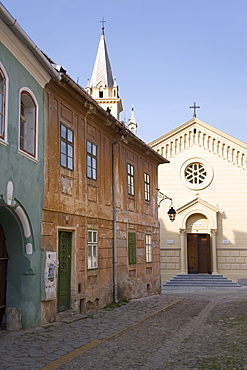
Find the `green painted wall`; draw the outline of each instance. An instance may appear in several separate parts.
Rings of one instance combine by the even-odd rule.
[[[44,179],[43,172],[44,164],[43,153],[44,149],[43,145],[44,139],[44,116],[43,112],[44,100],[44,94],[43,89],[30,74],[2,43],[0,43],[0,60],[6,71],[9,78],[8,101],[8,145],[4,145],[0,143],[0,161],[1,165],[0,188],[0,195],[4,199],[1,201],[6,203],[6,191],[8,182],[12,181],[14,188],[13,195],[13,199],[17,200],[26,214],[28,220],[31,228],[32,236],[27,240],[24,235],[22,225],[18,217],[13,208],[4,206],[0,206],[0,222],[3,226],[7,242],[7,249],[9,257],[7,284],[7,300],[6,305],[10,307],[17,307],[22,309],[22,324],[23,328],[31,327],[39,325],[40,321],[41,281],[43,278],[43,271],[41,263],[42,259],[40,247],[40,227],[43,196],[43,187]],[[28,87],[33,93],[38,103],[38,163],[32,160],[27,158],[18,152],[19,107],[20,91],[22,87]],[[33,243],[33,254],[26,254],[25,246],[27,242]]]

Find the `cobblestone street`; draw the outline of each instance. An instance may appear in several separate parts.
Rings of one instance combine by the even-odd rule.
[[[0,356],[0,369],[9,369],[81,369],[199,369],[247,369],[247,288],[233,288],[222,290],[199,290],[191,289],[165,291],[162,295],[136,300],[111,310],[103,310],[79,316],[74,316],[64,319],[60,322],[31,330],[16,332],[0,332],[1,351]]]

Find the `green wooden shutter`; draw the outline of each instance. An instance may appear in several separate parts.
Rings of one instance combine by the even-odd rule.
[[[135,264],[136,262],[136,234],[133,232],[129,232],[128,235],[128,254],[129,264]]]

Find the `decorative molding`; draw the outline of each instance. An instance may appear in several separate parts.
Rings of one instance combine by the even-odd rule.
[[[186,123],[178,128],[149,144],[154,149],[160,154],[169,159],[195,145],[197,145],[230,162],[235,165],[239,166],[240,168],[247,169],[247,145],[243,142],[232,137],[195,118],[194,119]]]

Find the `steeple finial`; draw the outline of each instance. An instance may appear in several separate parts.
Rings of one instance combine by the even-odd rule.
[[[101,21],[100,21],[102,24],[102,35],[104,35],[104,31],[105,27],[104,28],[104,23],[106,23],[106,21],[105,21],[103,16]]]

